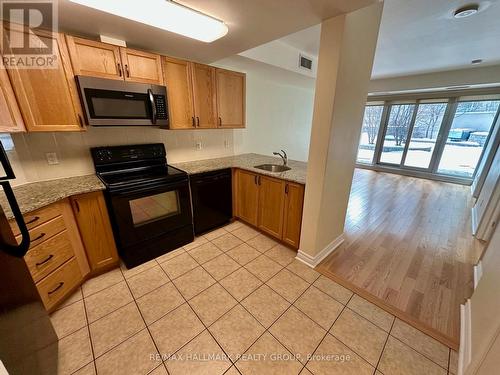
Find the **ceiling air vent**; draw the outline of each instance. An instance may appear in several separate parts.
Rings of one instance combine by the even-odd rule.
[[[299,67],[307,70],[312,71],[312,63],[313,63],[312,59],[300,54],[299,57]]]

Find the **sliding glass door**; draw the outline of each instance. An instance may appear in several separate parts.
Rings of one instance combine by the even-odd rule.
[[[403,162],[403,166],[429,170],[431,166],[431,162],[436,150],[436,145],[447,106],[447,102],[443,103],[419,103],[406,154]]]
[[[381,151],[379,162],[394,165],[400,165],[403,158],[409,130],[413,120],[415,108],[415,104],[394,104],[390,106],[389,115]]]
[[[365,109],[362,128],[358,150],[357,158],[357,162],[371,164],[373,160],[376,145],[384,108],[384,104],[380,105],[375,104],[373,105],[367,105]]]
[[[495,118],[498,112],[500,100],[487,100],[483,101],[468,101],[458,102],[451,127],[448,133],[437,171],[438,173],[468,178],[472,178],[482,155],[484,147],[487,142],[493,126]]]
[[[357,162],[367,164],[377,164],[383,167],[405,170],[409,173],[419,173],[440,175],[469,180],[473,177],[500,111],[500,95],[493,97],[465,98],[421,99],[405,102],[379,102],[366,107],[363,122],[363,128],[359,146]]]

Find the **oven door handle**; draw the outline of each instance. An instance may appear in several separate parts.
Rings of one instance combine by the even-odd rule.
[[[165,192],[174,190],[178,188],[188,187],[188,181],[182,181],[184,182],[179,182],[167,184],[159,184],[137,189],[138,188],[125,188],[122,190],[112,191],[111,194],[115,196],[122,196],[131,194],[142,193],[151,191],[156,190],[161,190],[161,192]]]
[[[16,257],[21,258],[26,254],[30,246],[30,239],[29,232],[20,209],[17,202],[14,194],[9,182],[3,180],[0,184],[2,186],[3,190],[11,209],[14,216],[15,221],[18,227],[21,234],[21,242],[18,244],[3,243],[5,242],[0,238],[0,248],[6,253]],[[3,212],[0,208],[0,213],[3,214]],[[1,232],[0,235],[1,238]]]
[[[151,117],[152,124],[156,124],[157,120],[157,111],[153,93],[151,89],[148,89],[147,91],[149,100],[150,102],[152,113],[152,119]]]

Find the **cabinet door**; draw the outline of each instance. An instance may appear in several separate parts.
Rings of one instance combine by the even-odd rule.
[[[24,123],[8,76],[3,66],[0,69],[0,132],[20,132],[25,131]]]
[[[118,263],[118,257],[116,247],[108,214],[104,198],[102,192],[95,192],[76,196],[71,198],[73,209],[92,272],[94,272],[112,267]]]
[[[258,175],[259,192],[258,219],[258,228],[264,231],[275,237],[282,238],[283,222],[284,192],[285,188],[285,181],[265,176]]]
[[[194,105],[196,124],[198,128],[217,128],[216,115],[215,70],[215,68],[202,64],[192,63],[192,75],[193,89]]]
[[[120,58],[120,48],[117,46],[66,35],[66,39],[74,73],[76,75],[84,75],[112,79],[123,80],[123,69]]]
[[[169,58],[164,58],[163,63],[164,72],[167,89],[169,113],[169,121],[171,129],[190,129],[195,127],[191,71],[190,63],[187,61]]]
[[[237,204],[237,216],[249,223],[256,226],[258,222],[259,187],[257,182],[258,178],[256,174],[238,169],[237,174],[236,194]]]
[[[245,74],[221,69],[216,69],[217,108],[218,116],[218,126],[224,128],[241,128],[245,127],[245,93],[246,89],[245,84],[246,77]]]
[[[161,56],[156,54],[125,48],[120,48],[122,62],[124,69],[125,80],[135,82],[163,85],[164,80],[163,77],[161,63]]]
[[[287,182],[285,189],[284,223],[282,240],[287,243],[296,248],[298,248],[300,239],[304,193],[304,186],[299,184],[291,183]]]
[[[12,66],[7,68],[8,73],[22,113],[27,131],[75,131],[84,130],[79,99],[67,49],[64,37],[60,34],[41,31],[36,31],[37,35],[31,34],[17,37],[30,39],[33,45],[40,45],[40,41],[46,44],[54,43],[53,53],[55,57],[55,67],[48,69],[18,69]],[[13,25],[6,25],[10,30],[11,35],[16,34],[26,34],[23,29]]]

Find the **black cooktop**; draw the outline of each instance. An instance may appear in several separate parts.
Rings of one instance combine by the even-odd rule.
[[[142,168],[139,170],[123,170],[99,173],[97,174],[106,186],[116,186],[148,183],[162,181],[162,180],[169,181],[177,180],[180,177],[185,177],[187,174],[183,171],[168,165],[152,168]]]
[[[92,148],[91,152],[97,174],[104,184],[109,188],[124,186],[143,185],[164,182],[176,181],[187,177],[187,173],[167,164],[166,152],[163,144],[149,144],[118,146],[102,147]]]

